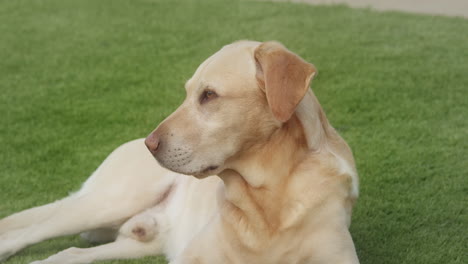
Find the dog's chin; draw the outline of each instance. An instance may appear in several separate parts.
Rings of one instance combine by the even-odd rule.
[[[204,167],[203,169],[196,171],[191,170],[185,171],[179,171],[178,173],[184,174],[190,176],[192,176],[198,179],[203,179],[210,176],[216,175],[223,170],[219,167],[221,166],[213,165],[210,166]]]
[[[202,179],[207,177],[210,176],[216,175],[223,170],[219,167],[221,166],[211,165],[200,171],[195,173],[187,174],[190,175],[191,175],[198,179]]]
[[[195,177],[196,178],[201,179],[205,178],[209,176],[216,175],[220,172],[222,171],[222,170],[221,166],[217,165],[211,165],[204,167],[201,168],[203,169],[193,170],[195,169],[189,167],[171,166],[171,163],[168,164],[162,160],[155,158],[160,165],[165,168],[176,173],[182,174]]]

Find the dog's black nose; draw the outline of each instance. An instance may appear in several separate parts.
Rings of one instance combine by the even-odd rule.
[[[145,144],[149,150],[153,155],[155,155],[160,147],[161,142],[160,141],[158,135],[154,132],[153,131],[150,135],[149,134],[145,140]]]

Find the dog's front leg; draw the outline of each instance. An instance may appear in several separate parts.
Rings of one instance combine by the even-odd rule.
[[[359,264],[359,262],[351,236],[346,226],[338,227],[336,226],[331,229],[329,228],[325,228],[319,232],[317,232],[309,242],[314,253],[305,263],[310,264],[326,264],[330,263],[343,264]]]

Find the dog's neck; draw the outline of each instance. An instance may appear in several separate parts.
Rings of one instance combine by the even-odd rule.
[[[224,187],[219,194],[222,215],[228,221],[238,221],[230,224],[245,229],[248,233],[256,237],[244,240],[253,243],[262,237],[284,227],[281,217],[283,215],[282,200],[283,195],[295,174],[295,170],[314,153],[309,149],[303,127],[297,116],[294,116],[280,128],[275,131],[267,141],[258,144],[245,151],[235,164],[232,169],[226,170],[219,174],[224,183]]]
[[[248,148],[242,151],[242,155],[237,157],[233,164],[232,168],[245,180],[248,185],[254,188],[272,188],[276,185],[282,182],[284,177],[288,177],[300,161],[304,159],[309,150],[304,130],[297,116],[295,114],[289,121],[283,124],[280,128],[276,129],[270,137],[264,141],[257,142]]]

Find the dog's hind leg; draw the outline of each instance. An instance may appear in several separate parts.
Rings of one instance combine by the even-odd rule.
[[[36,207],[19,212],[11,215],[0,220],[0,236],[5,233],[10,232],[16,229],[20,229],[42,221],[51,216],[62,206],[67,203],[66,199],[41,206]]]
[[[129,218],[158,203],[162,197],[173,184],[175,177],[160,167],[149,153],[144,145],[143,140],[137,140],[123,145],[113,152],[84,184],[80,191],[66,198],[51,204],[31,209],[15,214],[0,221],[0,229],[4,231],[0,236],[0,260],[4,259],[25,247],[43,240],[59,236],[74,234],[94,229],[112,227],[117,228]]]
[[[106,244],[90,248],[77,248],[73,247],[62,251],[44,260],[32,262],[31,264],[85,264],[100,260],[123,259],[140,258],[146,256],[154,256],[162,254],[162,247],[159,241],[142,242],[131,238],[122,238],[113,242]]]
[[[8,222],[18,221],[21,225],[17,225],[9,231],[5,232],[0,235],[0,260],[6,258],[27,246],[47,239],[59,236],[73,234],[104,225],[108,224],[112,221],[117,221],[124,216],[116,213],[103,211],[102,201],[97,201],[93,203],[93,198],[86,196],[73,195],[66,198],[48,205],[42,206],[24,211],[11,216],[7,218]]]
[[[170,227],[168,222],[164,214],[164,208],[157,206],[133,217],[129,220],[120,228],[119,235],[116,241],[106,244],[90,248],[70,248],[51,256],[45,260],[33,262],[35,264],[80,264],[91,263],[99,260],[122,259],[139,258],[147,256],[163,255],[164,243],[167,238],[167,233]]]

